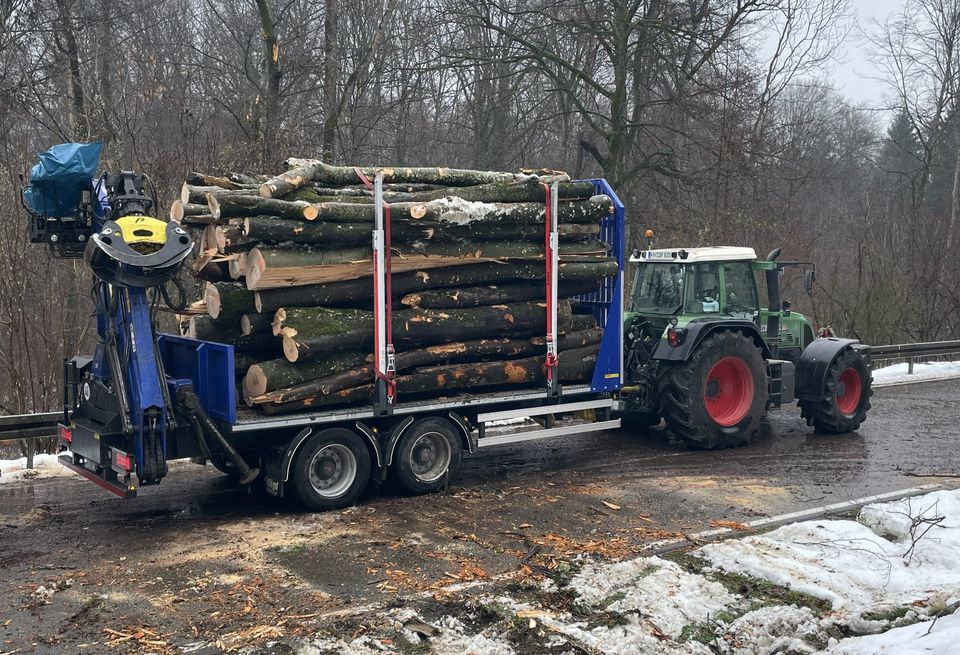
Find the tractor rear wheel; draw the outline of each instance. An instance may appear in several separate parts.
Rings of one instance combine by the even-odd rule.
[[[821,393],[821,397],[815,400],[800,400],[801,415],[810,426],[823,433],[840,434],[856,430],[866,418],[866,414],[870,407],[870,398],[872,394],[872,377],[864,357],[854,350],[848,349],[839,354],[829,366]]]
[[[733,447],[747,443],[753,437],[766,410],[767,386],[765,364],[760,350],[749,336],[735,330],[718,330],[705,337],[686,362],[678,362],[662,367],[659,388],[661,411],[668,426],[674,435],[691,446],[707,449]]]

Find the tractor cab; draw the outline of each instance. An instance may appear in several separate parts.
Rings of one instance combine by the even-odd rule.
[[[756,273],[762,271],[777,274],[786,263],[758,259],[755,250],[747,247],[715,246],[680,249],[635,250],[629,261],[634,265],[633,283],[626,321],[627,328],[641,318],[649,329],[662,335],[669,325],[680,331],[690,322],[711,319],[731,319],[751,321],[763,330],[764,340],[775,346],[783,359],[795,360],[806,345],[814,340],[814,331],[811,322],[801,314],[790,311],[790,302],[779,301],[779,289],[776,290],[777,301],[765,308],[761,306],[760,291]],[[778,315],[777,335],[773,336],[767,331],[772,313]]]

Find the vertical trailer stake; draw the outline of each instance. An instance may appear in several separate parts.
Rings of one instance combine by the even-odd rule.
[[[374,403],[376,412],[380,415],[388,415],[392,413],[396,398],[395,379],[396,368],[394,347],[392,342],[391,225],[389,207],[383,200],[383,174],[378,172],[374,182],[375,210],[375,228],[373,233],[374,293],[374,368],[376,377]]]
[[[558,360],[558,288],[558,228],[557,224],[558,202],[558,182],[551,185],[544,184],[545,198],[545,245],[546,315],[547,319],[546,332],[546,357],[547,397],[553,401],[559,401],[561,391],[559,383]]]

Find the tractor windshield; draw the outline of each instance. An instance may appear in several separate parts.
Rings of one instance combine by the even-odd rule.
[[[634,311],[667,314],[672,314],[681,309],[683,302],[684,267],[679,264],[657,263],[647,263],[640,266],[634,289]]]

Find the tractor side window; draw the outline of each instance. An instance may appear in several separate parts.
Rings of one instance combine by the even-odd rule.
[[[683,276],[683,267],[675,264],[653,264],[647,263],[640,266],[634,296],[635,300],[634,307],[636,311],[671,314],[680,309],[682,302]]]
[[[705,313],[716,313],[720,311],[719,298],[719,265],[715,263],[702,263],[689,266],[688,271],[687,290],[684,306],[685,312],[694,314]]]
[[[748,262],[724,263],[724,271],[726,298],[724,312],[734,315],[740,315],[751,319],[759,307],[757,293],[752,270]]]

